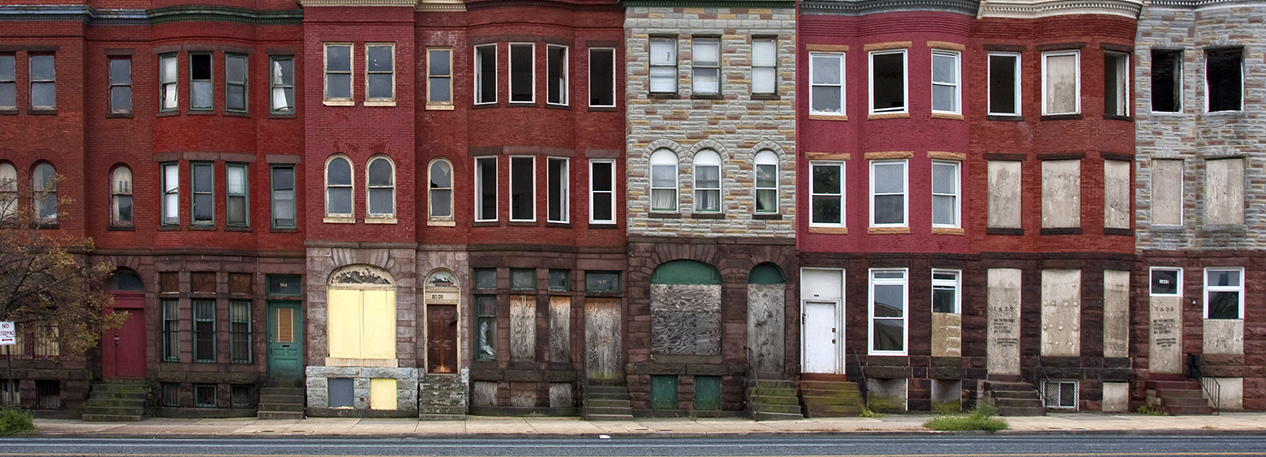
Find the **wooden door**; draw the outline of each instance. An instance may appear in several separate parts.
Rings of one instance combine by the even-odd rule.
[[[115,292],[113,312],[128,314],[128,318],[121,328],[106,331],[103,340],[103,375],[108,378],[142,378],[146,376],[144,297],[143,292]]]
[[[427,367],[429,373],[449,374],[457,372],[457,345],[456,341],[457,325],[457,313],[455,305],[427,305]]]
[[[291,382],[298,381],[302,375],[302,329],[298,302],[269,302],[267,307],[268,319],[268,370],[270,382]]]
[[[622,357],[620,300],[615,298],[587,298],[585,304],[585,342],[587,377],[593,381],[622,382],[622,372],[621,367]]]

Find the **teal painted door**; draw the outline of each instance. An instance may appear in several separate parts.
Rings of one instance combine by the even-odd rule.
[[[721,378],[718,376],[695,376],[695,409],[703,411],[721,410]]]
[[[268,306],[268,368],[270,382],[296,382],[300,380],[302,375],[302,326],[300,320],[300,307],[298,302],[287,302],[269,301]]]
[[[656,375],[651,377],[651,405],[652,409],[665,409],[669,410],[678,409],[678,380],[676,375]]]

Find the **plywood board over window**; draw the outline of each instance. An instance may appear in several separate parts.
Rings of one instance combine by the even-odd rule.
[[[1041,290],[1041,355],[1046,356],[1080,356],[1081,270],[1043,270]]]

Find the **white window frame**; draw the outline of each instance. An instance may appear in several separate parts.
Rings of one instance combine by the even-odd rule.
[[[427,215],[429,221],[454,221],[455,198],[454,187],[455,171],[451,162],[445,158],[436,158],[429,163],[427,167],[427,196],[428,200]],[[440,187],[432,188],[431,184],[434,178],[434,167],[441,163],[446,164],[449,170],[448,182],[448,187]],[[435,200],[434,195],[436,191],[444,191],[448,191],[449,198],[447,212],[448,216],[437,216],[434,214],[435,210]]]
[[[377,222],[394,221],[397,213],[397,191],[396,166],[393,160],[389,156],[380,154],[372,157],[366,162],[365,169],[365,174],[366,222]],[[380,160],[385,161],[389,168],[390,172],[389,176],[391,181],[389,185],[373,185],[370,176],[372,164]],[[372,201],[370,195],[372,190],[390,190],[392,199],[391,197],[390,211],[386,213],[378,212],[374,212]]]
[[[546,218],[548,223],[568,223],[570,220],[570,160],[565,157],[548,157],[546,163],[546,173],[547,203]],[[552,170],[551,166],[556,163],[562,163],[560,187],[557,196],[550,188],[550,183]],[[556,199],[560,209],[560,218],[556,219],[551,218],[550,209]]]
[[[757,214],[776,214],[781,211],[779,186],[781,182],[779,172],[779,158],[777,154],[771,150],[766,149],[757,153],[754,159],[753,180],[753,186],[755,190],[753,204],[753,212]],[[761,187],[759,170],[763,166],[773,166],[773,172],[774,182],[772,187]],[[761,211],[759,204],[761,191],[768,192],[773,192],[773,205],[771,209]]]
[[[610,70],[611,80],[609,81],[611,93],[609,94],[611,98],[611,104],[607,105],[597,105],[593,104],[594,97],[593,70],[589,71],[588,92],[588,98],[587,102],[589,107],[600,107],[604,108],[611,107],[615,107],[617,98],[616,89],[616,55],[615,48],[590,48],[588,54],[588,64],[590,69],[595,68],[593,65],[593,57],[596,52],[608,52],[611,56],[611,68]]]
[[[546,44],[546,86],[546,104],[556,106],[568,106],[570,94],[570,50],[568,46]],[[561,58],[562,62],[559,68],[559,74],[555,78],[551,78],[549,73],[551,68],[550,60],[553,55],[551,51],[561,49],[562,54]],[[550,90],[549,86],[560,82],[562,87],[558,87],[559,95],[558,101],[550,101]]]
[[[931,61],[930,78],[932,89],[931,100],[930,104],[932,108],[931,111],[935,113],[959,115],[962,111],[961,106],[961,53],[957,51],[938,49],[933,49],[931,55]],[[951,82],[939,81],[935,80],[937,56],[952,58],[954,80]],[[947,110],[942,109],[940,110],[936,109],[935,90],[937,86],[952,88],[953,94],[953,109]]]
[[[724,175],[723,176],[724,160],[717,151],[706,149],[696,153],[692,161],[693,204],[693,212],[719,213],[723,212],[722,200]],[[699,171],[701,167],[715,167],[717,174],[717,187],[702,187],[699,180]],[[701,192],[715,192],[717,197],[716,209],[707,209],[701,208],[700,199]]]
[[[987,56],[987,63],[989,75],[987,96],[989,100],[986,108],[989,115],[1008,116],[1022,116],[1022,74],[1021,69],[1022,57],[1020,53],[1012,52],[989,52]],[[992,65],[994,57],[1010,58],[1014,59],[1014,64],[1012,69],[1013,95],[1013,112],[996,112],[992,111],[993,104],[992,99],[993,88],[992,86],[994,66]]]
[[[1149,268],[1148,289],[1149,296],[1168,296],[1179,297],[1183,296],[1184,282],[1184,269],[1181,267],[1170,267],[1154,266]],[[1158,293],[1152,291],[1152,284],[1154,280],[1154,275],[1156,271],[1173,271],[1177,273],[1176,277],[1177,285],[1175,288],[1175,293],[1170,294],[1166,293]]]
[[[930,190],[932,199],[931,212],[932,227],[961,228],[961,195],[962,191],[961,184],[961,162],[948,160],[931,160],[932,174],[931,179],[932,181]],[[937,193],[936,176],[935,169],[939,166],[952,166],[954,170],[954,192],[951,194]],[[953,198],[953,223],[949,224],[942,223],[938,223],[935,218],[937,197],[947,198]]]
[[[133,187],[134,176],[130,168],[125,165],[120,165],[110,172],[110,194],[111,198],[110,223],[112,227],[131,227],[135,225],[135,202],[133,196]],[[121,201],[128,200],[129,207],[126,221],[122,220]],[[5,203],[0,198],[0,214],[7,210],[2,207]],[[0,183],[0,188],[6,187]]]
[[[178,61],[176,53],[169,53],[159,55],[159,89],[160,111],[171,111],[178,110],[179,106]]]
[[[1107,58],[1111,56],[1123,59],[1123,63],[1113,70],[1120,72],[1115,89],[1120,92],[1118,104],[1115,108],[1120,110],[1120,113],[1108,113],[1106,103],[1106,92],[1105,95],[1105,115],[1121,117],[1129,117],[1131,113],[1130,109],[1133,98],[1131,94],[1131,54],[1124,52],[1104,51],[1105,64],[1104,68],[1106,80],[1108,69],[1107,64]]]
[[[522,103],[527,104],[536,102],[535,95],[536,90],[535,81],[536,72],[535,65],[535,43],[515,42],[508,43],[507,61],[509,100],[510,103]],[[531,89],[529,99],[525,100],[516,100],[514,90],[516,82],[515,79],[515,48],[530,47],[530,56],[527,62],[530,68],[528,73],[530,76],[527,84]]]
[[[867,74],[868,78],[868,97],[869,114],[877,114],[908,113],[909,107],[909,95],[908,91],[909,71],[908,53],[906,48],[900,49],[870,51],[868,56],[869,70]],[[880,55],[889,55],[891,54],[900,54],[902,58],[902,79],[903,105],[898,108],[887,108],[875,109],[875,86],[874,75],[875,71],[874,60],[875,56]]]
[[[1238,320],[1243,320],[1245,312],[1245,269],[1242,267],[1206,267],[1204,273],[1204,286],[1202,318],[1209,319],[1209,298],[1211,293],[1222,292],[1236,292],[1238,295]],[[1211,286],[1209,283],[1211,272],[1236,272],[1239,277],[1239,282],[1238,286]]]
[[[809,52],[809,74],[810,84],[809,99],[810,115],[846,116],[846,85],[844,84],[846,76],[845,71],[846,62],[845,53],[839,52]],[[814,111],[815,87],[838,87],[840,91],[840,96],[838,101],[839,111]],[[826,83],[814,81],[813,77],[815,68],[818,64],[818,57],[825,58],[834,58],[838,59],[839,65],[839,81],[836,83]]]
[[[751,93],[755,95],[776,95],[778,92],[778,74],[777,70],[778,58],[778,39],[772,37],[752,38],[752,49],[751,64],[752,82]],[[759,72],[771,74],[772,89],[767,91],[758,91],[756,84],[756,75]],[[772,55],[767,58],[760,56],[758,49],[758,43],[767,43],[771,48]],[[765,61],[769,64],[761,64]]]
[[[353,222],[355,211],[355,168],[354,164],[348,156],[341,154],[333,154],[326,160],[322,170],[323,171],[324,197],[324,208],[325,222]],[[341,159],[346,161],[349,167],[349,183],[345,185],[341,184],[337,185],[338,188],[345,188],[349,189],[349,213],[332,213],[330,210],[330,204],[331,200],[330,193],[331,185],[329,181],[330,174],[329,169],[330,164],[337,159]]]
[[[395,106],[397,93],[396,86],[396,70],[397,62],[394,43],[384,43],[374,42],[365,44],[364,71],[365,85],[364,92],[365,100],[363,104],[366,106]],[[372,71],[370,67],[370,49],[377,47],[385,47],[389,49],[391,58],[391,67],[390,71]],[[370,97],[370,88],[371,74],[388,74],[391,76],[390,91],[390,97]]]
[[[616,165],[614,159],[592,159],[589,164],[590,168],[589,179],[590,177],[589,196],[589,222],[592,224],[612,224],[616,223],[616,211],[617,207],[616,200]],[[595,190],[596,186],[594,166],[598,164],[603,164],[609,166],[611,171],[610,176],[609,191],[603,191]],[[595,200],[594,196],[600,193],[610,194],[610,219],[599,219],[595,218]]]
[[[691,87],[692,95],[714,96],[721,95],[724,82],[722,71],[721,42],[720,37],[693,37],[691,41]],[[716,74],[716,90],[705,90],[700,88],[700,73],[714,70]],[[715,46],[716,62],[706,62],[710,65],[701,65],[699,57],[702,48],[708,46]]]
[[[907,227],[909,220],[909,181],[908,179],[909,167],[907,159],[897,159],[893,160],[885,159],[879,160],[871,160],[869,164],[869,182],[870,196],[869,201],[870,209],[869,213],[870,227]],[[875,218],[875,197],[880,194],[876,193],[875,186],[876,182],[875,173],[876,166],[888,165],[898,163],[902,164],[902,179],[903,189],[901,193],[903,205],[903,217],[901,223],[876,223]],[[884,195],[896,195],[894,194],[881,194]]]
[[[485,156],[474,158],[475,162],[474,171],[474,218],[475,222],[494,222],[498,220],[499,214],[499,189],[496,182],[491,183],[494,190],[493,194],[494,196],[491,211],[493,218],[481,218],[481,207],[482,203],[481,199],[484,188],[488,183],[484,183],[481,178],[481,169],[490,160],[493,167],[493,177],[499,177],[499,161],[496,156]]]
[[[1042,381],[1040,393],[1044,407],[1049,409],[1072,410],[1077,410],[1078,408],[1080,393],[1080,386],[1078,380],[1060,379],[1048,379]],[[1051,400],[1047,394],[1048,386],[1052,384],[1056,385],[1071,384],[1074,386],[1074,395],[1072,399],[1072,406],[1061,406],[1057,400],[1056,404],[1052,404],[1048,401]]]
[[[649,184],[650,188],[650,203],[652,212],[675,213],[679,211],[680,205],[680,185],[679,181],[680,169],[680,161],[676,154],[672,151],[667,149],[659,149],[652,153],[648,162],[650,166],[649,174],[650,176]],[[673,188],[655,186],[656,166],[669,166],[665,159],[667,157],[672,157],[672,173]],[[655,208],[655,196],[656,190],[665,191],[671,190],[673,194],[673,204],[672,208]]]
[[[249,227],[250,223],[250,177],[248,164],[232,162],[225,165],[225,226]],[[237,222],[233,221],[229,208],[229,203],[236,199],[240,199],[243,203],[243,220]],[[230,179],[233,170],[241,170],[243,180],[242,185],[241,194],[234,193]]]
[[[677,44],[677,39],[672,37],[650,37],[648,41],[648,61],[649,69],[647,79],[647,89],[649,93],[670,94],[678,93],[679,89],[679,85],[678,76],[679,68]],[[656,68],[671,68],[673,74],[670,80],[672,85],[671,90],[654,90],[655,81],[659,79],[668,79],[666,75],[655,75]],[[657,44],[661,45],[668,44],[666,49],[671,51],[666,61],[656,61],[655,54]]]
[[[809,181],[810,199],[809,218],[811,227],[842,227],[846,226],[847,220],[847,215],[846,210],[847,206],[846,197],[847,189],[846,185],[845,162],[839,161],[810,161],[809,166]],[[840,176],[840,188],[838,194],[824,193],[816,193],[813,187],[813,169],[816,167],[833,167],[838,168]],[[819,195],[830,197],[838,196],[839,200],[840,213],[840,221],[837,223],[830,223],[814,222],[813,218],[814,210],[814,197]]]
[[[328,106],[352,106],[355,104],[354,99],[354,76],[355,46],[349,42],[329,42],[324,43],[323,60],[323,103]],[[340,71],[336,72],[331,72],[329,68],[329,51],[331,47],[347,47],[349,53],[348,62],[349,68],[347,72]],[[329,76],[331,73],[342,74],[347,74],[349,79],[348,86],[348,97],[330,97],[330,91]]]
[[[160,167],[161,176],[160,203],[161,209],[160,224],[170,226],[179,225],[179,164],[175,162],[162,163]],[[169,197],[174,197],[174,201],[170,200]]]
[[[954,293],[954,309],[948,313],[957,314],[961,314],[962,298],[962,271],[955,269],[932,269],[931,283],[932,295],[930,299],[931,309],[935,313],[935,291],[939,288],[952,288]],[[953,279],[936,278],[939,275],[953,275]]]
[[[453,55],[452,48],[448,47],[433,47],[431,48],[426,48],[427,58],[426,64],[427,80],[427,88],[426,109],[453,109],[454,103],[453,64]],[[437,85],[439,81],[443,81],[448,87],[448,100],[436,100],[433,96],[433,87]],[[431,66],[436,60],[436,54],[441,54],[445,56],[444,60],[446,74],[436,74],[431,72],[432,68]]]
[[[509,156],[509,166],[508,170],[509,182],[509,207],[510,211],[509,220],[512,222],[532,222],[536,220],[536,177],[535,156]],[[528,218],[516,218],[514,213],[515,211],[514,199],[515,191],[515,172],[514,167],[516,160],[521,160],[526,159],[530,161],[531,165],[531,169],[529,174],[531,181],[527,186],[531,190],[529,200],[531,203],[531,207]]]
[[[474,69],[473,85],[474,105],[480,105],[495,104],[498,102],[497,77],[497,68],[495,68],[499,52],[498,46],[495,44],[478,45],[473,47],[474,51],[473,67]],[[494,67],[491,72],[491,75],[486,75],[487,71],[482,68],[481,52],[493,52],[492,60]],[[491,94],[485,94],[482,90],[483,85],[482,81],[490,76],[493,81]]]
[[[891,356],[904,356],[908,354],[910,304],[909,299],[909,274],[907,268],[870,268],[868,272],[868,317],[867,321],[868,327],[867,347],[868,355]],[[901,285],[903,293],[903,310],[901,318],[903,333],[902,349],[898,351],[892,350],[879,350],[874,347],[875,329],[875,323],[876,319],[893,320],[898,319],[891,317],[875,317],[875,285]],[[900,279],[888,278],[876,278],[876,273],[895,273],[900,272],[902,276]]]
[[[1073,115],[1081,113],[1080,97],[1081,93],[1080,68],[1080,50],[1061,50],[1042,53],[1042,69],[1041,73],[1042,95],[1042,115],[1046,116],[1053,115]],[[1049,101],[1047,78],[1048,80],[1048,67],[1047,62],[1050,57],[1068,56],[1069,55],[1074,56],[1074,73],[1075,79],[1074,110],[1070,112],[1052,112],[1048,111]]]

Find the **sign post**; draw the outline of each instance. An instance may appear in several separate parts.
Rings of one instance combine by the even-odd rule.
[[[7,368],[8,372],[6,390],[4,394],[3,405],[9,408],[10,399],[15,391],[13,381],[11,359],[11,346],[16,345],[16,332],[15,323],[10,321],[2,321],[0,324],[0,345],[5,346]]]

